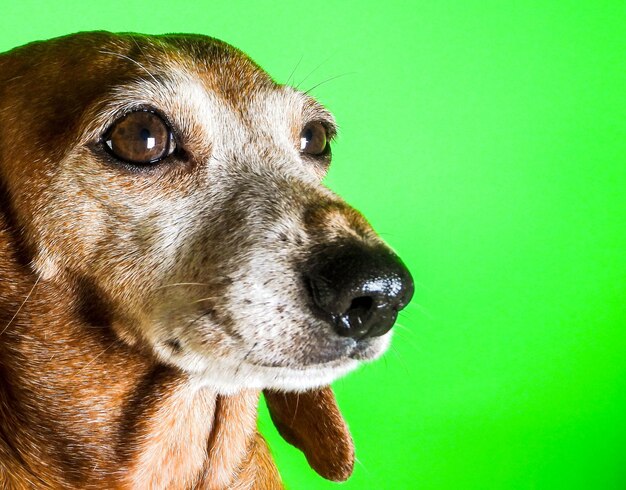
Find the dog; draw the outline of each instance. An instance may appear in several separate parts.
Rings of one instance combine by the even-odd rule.
[[[262,391],[273,421],[284,438],[304,452],[310,465],[323,477],[340,482],[351,475],[354,458],[353,442],[328,384],[363,363],[377,358],[386,350],[397,314],[411,299],[414,284],[406,267],[357,211],[320,183],[329,166],[336,124],[330,112],[304,92],[277,83],[242,52],[219,40],[199,35],[146,35],[92,32],[28,44],[0,55],[0,487],[11,489],[282,489],[282,484],[266,443],[256,428],[257,405]]]

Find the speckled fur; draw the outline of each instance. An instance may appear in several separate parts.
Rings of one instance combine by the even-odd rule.
[[[313,247],[343,239],[382,244],[362,216],[321,184],[327,164],[301,157],[298,136],[305,123],[322,119],[334,132],[333,116],[309,96],[275,82],[242,53],[220,41],[201,36],[114,35],[104,32],[79,34],[17,48],[0,56],[0,488],[281,488],[280,479],[255,425],[258,390],[313,391],[300,406],[269,403],[274,418],[324,477],[346,479],[354,463],[351,440],[327,384],[386,350],[390,334],[357,345],[353,339],[326,335],[328,326],[310,313],[300,269]],[[183,153],[142,171],[118,163],[101,148],[100,136],[119,115],[142,106],[158,110],[172,126]],[[333,414],[315,438],[305,436],[311,425],[324,419]],[[297,393],[281,395],[268,391],[268,396],[297,400]]]

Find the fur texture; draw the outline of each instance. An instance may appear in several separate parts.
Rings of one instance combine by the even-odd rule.
[[[332,138],[336,126],[330,113],[307,95],[276,83],[241,52],[222,42],[202,36],[149,36],[85,33],[28,45],[0,56],[0,488],[146,488],[267,489],[282,488],[264,440],[256,431],[256,407],[260,390],[266,390],[273,419],[287,440],[304,450],[313,467],[327,478],[342,480],[350,476],[354,453],[347,428],[326,385],[364,361],[379,357],[387,347],[390,334],[358,342],[351,338],[327,335],[328,325],[311,314],[299,268],[315,247],[344,239],[384,246],[361,215],[320,184],[330,159],[309,159],[300,152],[300,131],[309,121],[322,121]],[[156,110],[172,127],[180,151],[160,163],[141,169],[116,161],[103,147],[102,136],[121,115],[137,109]]]

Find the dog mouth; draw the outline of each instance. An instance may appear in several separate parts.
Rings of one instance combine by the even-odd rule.
[[[335,336],[331,339],[312,332],[307,339],[301,339],[298,343],[287,348],[283,345],[277,345],[274,349],[265,347],[264,339],[244,344],[241,337],[233,337],[229,339],[234,342],[224,355],[215,356],[212,352],[204,349],[202,345],[183,336],[174,336],[159,342],[161,347],[160,351],[167,354],[170,359],[180,359],[190,354],[202,357],[231,359],[232,361],[262,368],[289,369],[303,371],[324,367],[330,367],[353,361],[365,362],[374,360],[382,355],[386,350],[389,340],[390,334],[380,337],[357,339]]]
[[[363,338],[346,337],[335,334],[327,323],[312,317],[302,320],[303,311],[287,316],[283,322],[271,321],[271,315],[265,323],[235,321],[226,328],[210,316],[204,316],[190,328],[172,327],[174,318],[159,323],[167,326],[149,340],[156,355],[161,361],[180,369],[204,384],[227,393],[249,388],[256,389],[272,388],[290,390],[308,389],[329,384],[357,368],[360,364],[378,359],[387,349],[392,334]],[[189,326],[188,313],[176,319],[175,324]],[[198,318],[197,312],[191,318]]]
[[[274,273],[278,267],[268,268],[275,258],[257,252],[235,277],[231,276],[232,282],[216,301],[204,293],[195,292],[191,295],[203,294],[202,300],[189,303],[189,296],[181,294],[173,308],[165,302],[161,303],[163,314],[151,340],[160,358],[188,372],[210,380],[217,386],[224,383],[231,387],[294,387],[299,388],[333,382],[362,363],[376,360],[387,350],[391,337],[391,327],[399,310],[403,308],[413,294],[411,280],[398,258],[386,249],[368,250],[350,243],[336,248],[325,248],[314,256],[315,260],[301,271],[282,263],[287,274]]]
[[[350,339],[345,341],[346,345],[336,349],[311,352],[303,359],[296,362],[292,359],[269,361],[257,359],[244,358],[243,362],[246,362],[251,365],[266,368],[286,368],[303,371],[306,371],[312,368],[329,367],[352,361],[362,361],[360,362],[372,361],[381,355],[385,349],[380,346],[380,340],[371,340],[355,341]]]

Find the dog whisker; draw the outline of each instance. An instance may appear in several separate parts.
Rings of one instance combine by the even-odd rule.
[[[156,290],[168,288],[172,287],[189,286],[203,286],[208,287],[209,285],[208,283],[192,282],[183,282],[179,283],[175,283],[163,285],[156,288],[155,287]]]
[[[305,94],[309,94],[310,92],[316,88],[329,82],[349,75],[353,75],[357,73],[355,72],[350,72],[342,74],[341,74],[327,79],[322,81],[308,89],[308,90],[304,91]]]
[[[187,325],[187,330],[204,317],[210,314],[208,313],[210,312],[204,312],[196,318]]]
[[[143,57],[145,57],[146,54],[145,51],[139,43],[138,43],[136,38],[134,37],[131,38],[133,43],[137,48]]]
[[[300,393],[296,393],[296,405],[291,423],[292,426],[295,425],[296,417],[297,419],[297,414],[299,406],[300,397]]]
[[[256,347],[258,344],[258,342],[255,342],[252,347],[248,350],[241,362],[239,364],[236,370],[235,374],[238,375],[241,368],[249,356]]]
[[[371,473],[363,462],[355,455],[354,457],[355,461],[369,477],[371,477]]]
[[[153,80],[157,84],[159,83],[156,77],[141,63],[121,53],[118,53],[106,50],[100,50],[100,53],[105,54],[111,55],[117,57],[121,59],[125,59],[133,63],[139,67],[147,73]]]
[[[196,300],[188,304],[190,304],[190,305],[213,300],[221,299],[222,298],[217,296],[213,296],[211,297],[207,297]]]
[[[406,334],[405,333],[409,336],[413,338],[416,338],[416,333],[415,329],[408,328],[408,327],[403,324],[396,322],[393,327],[398,329],[398,332],[402,332],[402,334]]]
[[[112,347],[116,344],[118,344],[121,342],[117,339],[113,341],[112,341],[109,346],[108,346],[104,349],[98,354],[94,357],[86,364],[74,374],[71,379],[73,379],[80,375],[83,371],[91,365],[106,352]]]
[[[415,309],[419,313],[429,320],[434,322],[435,318],[425,306],[415,302],[412,302],[407,309],[401,311],[399,314],[400,317],[409,319],[411,316],[411,310]]]
[[[410,346],[412,350],[419,351],[423,351],[423,347],[420,344],[416,343],[418,339],[414,331],[405,327],[406,326],[396,324],[395,326],[397,330],[396,334],[400,337],[402,337],[403,342],[405,342]],[[394,348],[392,343],[390,348]]]
[[[38,284],[41,278],[38,274],[37,278],[28,294],[15,313],[4,328],[0,333],[1,336],[8,328],[20,312],[28,300],[31,296],[34,290]]]
[[[405,372],[405,375],[409,376],[410,374],[410,370],[407,364],[406,363],[404,358],[398,350],[392,345],[390,347],[390,352],[392,352],[393,353]]]
[[[310,71],[297,85],[297,87],[299,87],[312,75],[322,66],[328,62],[331,58],[331,56],[330,56],[321,62]]]
[[[300,65],[304,57],[304,55],[301,55],[300,59],[298,61],[291,72],[285,83],[285,85],[289,85],[289,83],[294,75],[297,69]]]

